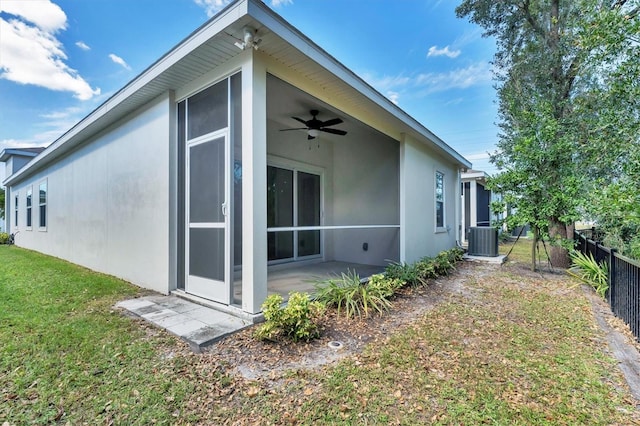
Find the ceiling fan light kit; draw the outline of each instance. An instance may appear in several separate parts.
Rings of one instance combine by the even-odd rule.
[[[307,140],[314,139],[319,136],[319,132],[324,132],[343,136],[347,134],[345,130],[330,128],[333,126],[343,123],[343,120],[339,118],[335,118],[324,121],[318,119],[319,111],[314,109],[310,111],[312,118],[308,120],[305,120],[295,116],[291,118],[303,124],[305,127],[282,129],[280,131],[301,130],[307,130]]]

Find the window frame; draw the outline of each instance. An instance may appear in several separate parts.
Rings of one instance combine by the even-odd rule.
[[[39,183],[38,190],[38,202],[38,221],[39,227],[37,228],[41,231],[47,231],[47,218],[48,214],[47,210],[48,202],[48,180],[46,179]],[[42,188],[44,185],[44,201],[43,203]],[[42,214],[44,209],[44,215]]]
[[[446,196],[445,173],[436,169],[434,177],[434,218],[435,232],[438,233],[447,231],[446,214]],[[441,223],[439,223],[438,208],[439,203],[441,207]]]
[[[325,175],[325,169],[317,166],[279,157],[267,155],[267,166],[292,171],[292,184],[293,198],[292,203],[293,225],[290,227],[299,228],[298,219],[298,172],[319,176],[320,193],[319,208],[319,226],[324,226],[324,199],[325,193],[324,189]],[[267,232],[293,232],[293,257],[268,260],[268,265],[273,265],[283,263],[295,262],[320,258],[324,258],[324,231],[320,231],[319,243],[320,247],[319,253],[301,256],[299,253],[299,232],[303,232],[298,230],[290,231],[276,231],[277,227]]]
[[[33,224],[33,187],[32,185],[26,188],[26,193],[25,206],[26,210],[25,227],[26,230],[32,230]]]
[[[14,200],[14,224],[13,226],[17,229],[19,229],[19,193],[18,191],[15,195]]]

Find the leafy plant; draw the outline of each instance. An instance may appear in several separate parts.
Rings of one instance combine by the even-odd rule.
[[[373,310],[380,314],[391,306],[390,299],[396,291],[404,285],[404,281],[397,278],[391,278],[380,274],[371,276],[368,282],[362,282],[358,274],[352,270],[337,277],[316,283],[316,299],[325,305],[336,307],[339,314],[342,310],[348,318],[355,317],[367,317]]]
[[[0,235],[0,244],[7,244],[9,240],[9,234],[7,233],[1,232]]]
[[[295,341],[309,341],[316,338],[320,335],[318,324],[318,319],[324,311],[324,306],[320,303],[316,301],[312,301],[308,293],[293,292],[290,293],[288,303],[283,307],[283,298],[278,294],[273,294],[268,297],[263,304],[262,308],[265,319],[265,323],[258,328],[255,334],[257,338],[265,340],[270,340],[277,339],[280,335]]]
[[[414,287],[420,284],[418,273],[416,269],[415,264],[409,264],[401,262],[390,262],[386,267],[384,273],[386,277],[393,279],[398,279],[403,282],[407,285]]]
[[[588,256],[578,251],[573,251],[571,254],[572,266],[568,271],[569,274],[592,286],[598,295],[604,298],[609,287],[608,282],[608,265],[604,262],[597,263],[590,252]]]

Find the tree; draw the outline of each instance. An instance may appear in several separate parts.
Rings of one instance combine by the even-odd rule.
[[[636,21],[637,11],[628,9],[627,1],[577,0],[570,1],[550,0],[464,0],[456,10],[459,17],[466,17],[486,30],[484,34],[497,39],[497,51],[494,58],[499,106],[500,140],[492,161],[503,171],[489,183],[494,189],[501,192],[516,209],[516,217],[523,223],[530,223],[535,232],[551,239],[550,261],[555,266],[568,267],[567,241],[572,232],[574,222],[583,210],[592,178],[595,174],[608,175],[605,167],[594,167],[589,162],[596,153],[601,153],[602,138],[590,138],[620,104],[612,92],[622,89],[634,73],[632,61],[627,61],[610,44],[612,40],[620,40],[618,45],[628,45],[624,41],[629,29],[623,25],[613,28],[608,27],[612,21],[623,23]],[[594,100],[597,93],[607,93],[611,104],[604,110]],[[620,138],[606,141],[616,146],[619,153]],[[617,164],[619,158],[611,154],[609,164]],[[624,63],[629,69],[620,75]],[[608,77],[603,81],[603,70]]]

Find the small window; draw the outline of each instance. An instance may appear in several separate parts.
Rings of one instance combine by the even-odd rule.
[[[47,224],[47,181],[40,183],[39,190],[39,228],[46,228]]]
[[[444,195],[444,174],[440,172],[436,172],[435,189],[435,208],[436,228],[445,228]]]
[[[26,228],[31,230],[32,226],[32,187],[27,188],[26,199]]]
[[[15,222],[15,227],[18,227],[19,221],[18,222],[19,212],[19,196],[20,195],[16,194],[14,200]]]

